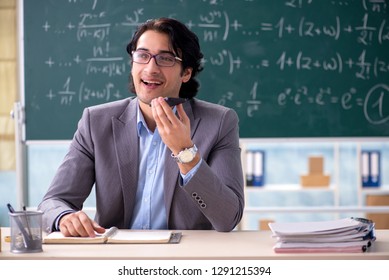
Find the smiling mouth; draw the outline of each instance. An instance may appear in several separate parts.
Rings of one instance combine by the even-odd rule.
[[[145,85],[158,86],[162,84],[162,82],[154,81],[141,80]]]

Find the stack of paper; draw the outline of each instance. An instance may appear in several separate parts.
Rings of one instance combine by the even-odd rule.
[[[280,253],[337,252],[365,252],[375,240],[375,226],[372,221],[362,218],[347,218],[330,221],[310,222],[282,222],[268,223],[273,235],[277,240],[273,248],[275,252]]]

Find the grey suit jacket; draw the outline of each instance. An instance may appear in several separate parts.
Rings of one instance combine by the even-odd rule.
[[[95,220],[102,226],[106,228],[113,226],[121,228],[129,228],[134,209],[138,175],[138,141],[136,123],[137,97],[122,100],[86,108],[83,113],[68,152],[58,170],[47,192],[38,208],[44,212],[43,218],[44,228],[48,232],[52,231],[55,219],[64,211],[70,210],[75,211],[81,210],[94,185],[96,194],[96,213]],[[233,110],[196,99],[183,104],[191,123],[192,142],[196,144],[203,160],[197,172],[185,186],[180,185],[178,164],[170,157],[170,152],[166,153],[164,181],[164,197],[169,229],[214,229],[218,231],[230,231],[238,224],[242,217],[244,206],[243,179],[239,141],[238,116]]]

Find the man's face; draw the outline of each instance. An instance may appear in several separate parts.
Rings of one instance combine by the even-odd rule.
[[[136,93],[137,96],[142,103],[150,104],[151,100],[157,97],[178,97],[180,88],[182,83],[187,81],[190,79],[191,69],[187,69],[182,72],[182,64],[177,60],[173,66],[165,67],[158,66],[154,58],[153,58],[146,64],[132,63],[132,68],[131,72]],[[143,33],[140,37],[137,43],[136,50],[142,50],[154,55],[167,52],[174,53],[175,56],[178,56],[170,47],[168,35],[150,30]]]

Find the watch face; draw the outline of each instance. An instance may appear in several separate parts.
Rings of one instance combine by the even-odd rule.
[[[187,163],[191,161],[192,161],[195,156],[190,150],[184,150],[184,152],[183,150],[179,156],[181,162],[183,163]]]

